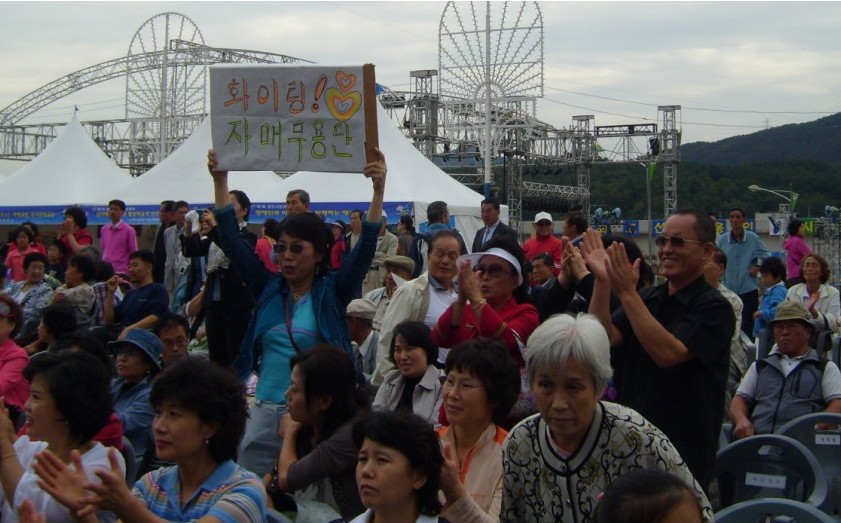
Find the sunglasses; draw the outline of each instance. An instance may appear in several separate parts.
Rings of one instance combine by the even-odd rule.
[[[503,274],[507,274],[514,275],[514,273],[499,265],[492,265],[488,266],[484,265],[475,265],[472,270],[476,273],[480,272],[487,275],[492,278],[495,278]]]
[[[655,237],[655,243],[657,247],[662,247],[669,243],[675,248],[679,248],[684,247],[687,242],[701,244],[706,243],[698,240],[692,240],[677,236],[671,236],[659,235]]]

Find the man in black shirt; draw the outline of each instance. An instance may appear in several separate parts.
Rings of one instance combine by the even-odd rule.
[[[589,311],[598,317],[608,332],[611,343],[611,360],[620,403],[635,409],[664,432],[676,447],[700,484],[706,489],[711,479],[723,413],[724,396],[729,360],[729,344],[735,329],[735,317],[731,306],[721,294],[706,283],[703,277],[704,263],[713,256],[715,235],[713,224],[705,214],[696,210],[677,211],[668,219],[656,241],[662,276],[666,278],[666,283],[637,292],[635,286],[638,276],[639,261],[630,266],[623,246],[615,243],[605,250],[597,231],[587,231],[582,247],[588,266],[596,278]],[[622,305],[611,315],[608,307],[611,290]]]

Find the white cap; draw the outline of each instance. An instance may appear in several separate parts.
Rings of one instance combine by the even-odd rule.
[[[534,219],[533,223],[538,223],[538,222],[543,220],[547,220],[551,222],[555,222],[554,221],[550,213],[546,212],[539,212],[541,213],[537,213]]]
[[[500,248],[494,247],[482,252],[478,252],[460,256],[457,260],[457,265],[460,265],[463,260],[469,261],[472,266],[479,262],[480,259],[485,256],[496,256],[506,261],[514,267],[517,277],[518,286],[523,283],[522,269],[520,263],[517,258],[507,251]]]

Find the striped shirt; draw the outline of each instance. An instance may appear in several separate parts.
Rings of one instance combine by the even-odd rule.
[[[134,496],[142,500],[155,515],[168,521],[181,522],[193,521],[210,514],[224,523],[261,523],[266,521],[266,494],[262,483],[256,475],[229,460],[220,464],[216,469],[182,506],[180,502],[181,496],[178,466],[166,467],[150,472],[137,481],[132,492]]]

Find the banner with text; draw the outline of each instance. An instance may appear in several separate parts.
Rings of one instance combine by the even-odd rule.
[[[361,173],[366,163],[365,144],[377,147],[375,85],[372,65],[348,66],[253,64],[217,64],[210,67],[211,121],[213,147],[216,151],[220,170],[251,170],[348,172]]]

